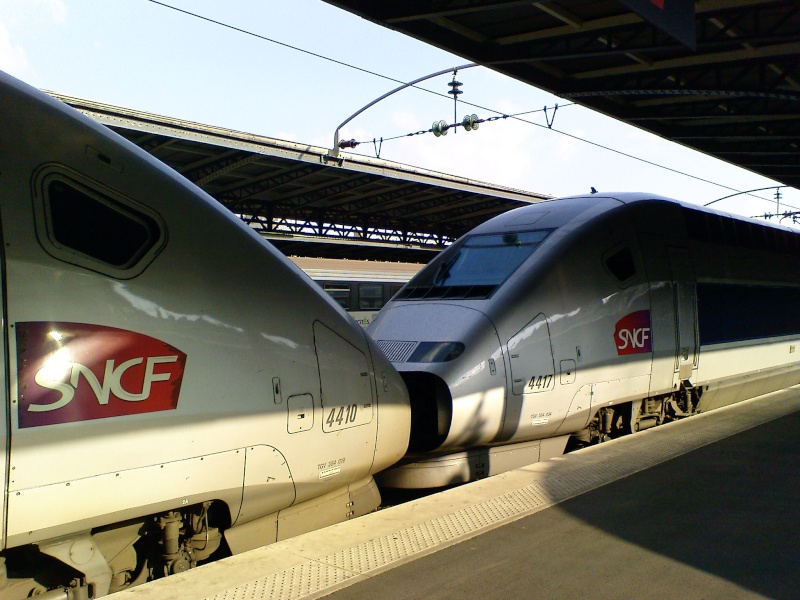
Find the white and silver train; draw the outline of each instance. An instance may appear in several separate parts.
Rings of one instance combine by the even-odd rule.
[[[0,73],[0,213],[2,232],[0,295],[2,302],[0,469],[4,487],[0,503],[0,598],[92,598],[190,567],[228,551],[235,553],[372,511],[381,501],[372,475],[399,460],[408,448],[410,417],[407,390],[394,368],[347,313],[296,267],[210,197],[142,151],[67,106],[6,75]]]
[[[436,487],[481,477],[560,454],[564,451],[800,383],[800,235],[792,231],[657,197],[638,194],[594,195],[549,201],[511,211],[480,225],[443,252],[402,289],[367,329],[404,377],[411,397],[412,431],[409,457],[379,478],[379,484],[402,488]]]

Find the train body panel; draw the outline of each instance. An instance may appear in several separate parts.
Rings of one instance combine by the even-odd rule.
[[[687,380],[704,389],[697,401],[699,410],[704,410],[796,384],[797,358],[791,350],[796,344],[800,330],[789,308],[799,296],[800,275],[794,263],[798,252],[796,233],[787,229],[772,227],[722,214],[683,207],[676,202],[659,204],[644,202],[639,204],[636,217],[648,272],[652,272],[651,289],[654,346],[657,340],[656,317],[662,321],[663,338],[672,335],[673,339],[667,346],[660,369],[653,368],[653,380],[661,383],[653,391],[662,394],[672,372],[672,388]],[[672,224],[670,233],[664,231],[664,222]]]
[[[396,372],[352,319],[308,277],[220,205],[147,154],[69,108],[0,73],[0,100],[4,108],[4,135],[0,143],[0,211],[3,239],[3,289],[9,420],[4,549],[33,544],[49,549],[49,539],[68,536],[102,527],[103,537],[127,548],[150,526],[161,532],[188,530],[186,507],[200,507],[195,528],[208,528],[209,506],[228,532],[265,517],[280,525],[282,510],[300,506],[316,507],[321,521],[335,522],[376,507],[376,493],[360,494],[366,505],[348,508],[358,490],[375,489],[370,476],[401,458],[407,447],[410,421],[406,389]],[[176,538],[171,558],[126,558],[126,568],[110,567],[112,583],[92,585],[101,591],[128,585],[134,577],[153,576],[153,569],[180,570],[206,556],[198,543]],[[128,520],[141,520],[141,531],[122,541],[108,530]],[[238,541],[239,548],[270,542],[254,534]],[[297,516],[287,528],[302,532],[305,517]]]
[[[477,227],[434,260],[386,306],[367,330],[383,349],[404,343],[407,353],[394,361],[407,383],[422,373],[440,389],[436,396],[423,396],[410,384],[413,426],[410,456],[384,480],[398,487],[419,487],[411,474],[406,480],[400,473],[421,473],[421,467],[473,449],[572,435],[572,446],[603,440],[795,384],[800,380],[800,364],[796,352],[800,323],[790,315],[792,302],[800,301],[800,273],[795,266],[800,250],[800,237],[794,232],[652,196],[625,194],[556,200],[514,210]],[[490,334],[437,316],[445,305],[481,313],[493,326]],[[474,379],[469,392],[491,394],[493,404],[480,415],[467,403],[468,412],[460,414],[458,390],[466,372]],[[413,413],[449,413],[459,436],[438,436],[436,444],[418,442],[433,439],[434,428]],[[415,361],[422,343],[460,345],[461,354],[422,364]],[[506,369],[502,390],[494,380],[479,379],[494,366]],[[451,469],[438,485],[474,478],[474,463],[456,480]],[[500,416],[502,423],[493,439],[488,432]],[[448,427],[440,421],[435,424],[439,433]],[[428,470],[424,486],[434,480]],[[439,327],[415,325],[431,321]]]

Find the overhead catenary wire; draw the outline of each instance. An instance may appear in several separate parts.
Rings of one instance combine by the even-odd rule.
[[[706,203],[702,206],[710,206],[710,205],[732,197],[743,194],[748,194],[751,192],[761,191],[775,189],[777,197],[776,199],[780,200],[780,194],[779,190],[789,186],[781,185],[775,186],[769,186],[761,188],[745,191],[747,192],[740,192],[719,198]]]
[[[406,82],[383,74],[320,54],[214,19],[156,0],[145,0],[151,3],[233,31],[265,41],[320,59],[389,81],[402,84]],[[554,128],[550,125],[546,126],[520,117],[523,113],[516,115],[504,115],[498,111],[463,100],[458,100],[463,104],[500,115],[496,118],[490,117],[493,121],[505,118],[512,118],[527,124],[546,129],[567,137],[625,157],[699,181],[736,192],[743,193],[735,188],[652,161],[625,152]],[[410,87],[441,97],[450,99],[447,95],[416,85],[410,85]],[[422,131],[388,138],[381,138],[383,142],[429,132]],[[771,203],[771,200],[744,192],[754,198]],[[541,112],[541,110],[534,110],[527,113]],[[573,106],[573,102],[562,106]]]
[[[259,34],[183,9],[174,6],[157,0],[144,0],[151,3],[219,26],[228,29],[302,53],[320,59],[395,83],[402,84],[408,84],[405,81],[339,60],[311,51]],[[408,86],[449,100],[453,97],[416,85]],[[460,101],[460,102],[481,108],[468,102]]]
[[[747,195],[763,201],[772,203],[772,200],[747,192],[743,192],[733,187],[706,179],[635,155],[583,138],[555,128],[521,118],[517,115],[543,112],[546,108],[513,115],[503,115],[477,120],[478,123],[489,122],[507,118],[515,119],[528,124],[555,132],[562,135],[620,155],[662,169],[706,183],[736,192],[724,198],[728,198],[738,195]],[[428,129],[396,136],[381,138],[383,142],[429,133],[434,130]],[[770,186],[762,189],[773,189],[778,186]],[[798,208],[785,203],[788,208]],[[459,123],[455,123],[449,127],[457,127]],[[569,107],[575,104],[568,104]],[[484,108],[484,110],[492,110]]]
[[[482,119],[477,119],[475,123],[487,123],[510,118],[515,118],[521,115],[526,115],[536,113],[545,112],[549,107],[544,107],[543,109],[529,110],[518,113],[510,114],[502,114]],[[389,137],[381,137],[380,141],[390,141],[434,132],[432,128],[425,130],[421,130]],[[371,140],[361,141],[356,141],[354,145],[359,145],[363,143],[374,142],[377,138]],[[462,125],[461,123],[454,123],[448,127],[453,128]],[[575,106],[574,102],[562,106]],[[476,105],[471,105],[480,108],[484,108]],[[466,104],[466,102],[460,101],[461,102]],[[492,110],[486,109],[483,110]]]

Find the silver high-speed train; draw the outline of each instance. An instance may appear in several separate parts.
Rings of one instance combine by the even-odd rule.
[[[562,453],[567,448],[596,442],[800,383],[800,236],[793,231],[657,197],[639,194],[594,195],[543,202],[503,214],[474,229],[437,257],[388,303],[367,330],[399,370],[410,390],[412,414],[411,455],[378,481],[394,487],[434,487],[481,477]]]
[[[6,75],[0,73],[0,218],[2,222],[0,298],[2,302],[0,469],[4,487],[0,503],[0,598],[13,599],[46,593],[48,598],[97,598],[151,578],[185,570],[224,551],[238,552],[369,512],[381,501],[372,476],[401,458],[407,449],[410,418],[407,390],[396,371],[348,314],[295,266],[211,198],[142,151],[72,109]]]

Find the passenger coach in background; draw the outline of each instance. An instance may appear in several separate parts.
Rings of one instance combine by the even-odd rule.
[[[401,373],[410,391],[412,416],[411,454],[378,481],[393,487],[435,487],[481,477],[561,454],[564,450],[591,444],[800,383],[800,235],[793,231],[663,198],[640,194],[595,195],[544,202],[505,213],[474,229],[433,260],[383,310],[367,329]]]
[[[3,481],[0,568],[0,598],[11,600],[42,594],[50,598],[92,598],[186,569],[229,552],[239,552],[369,512],[381,501],[372,475],[401,458],[407,449],[410,416],[407,392],[394,368],[344,310],[289,261],[213,199],[144,152],[65,105],[0,72],[0,211],[2,218],[3,375],[0,475]]]
[[[424,265],[411,263],[316,258],[290,257],[290,260],[303,270],[316,282],[363,327],[367,327],[377,313]]]

